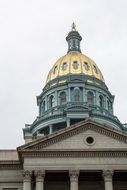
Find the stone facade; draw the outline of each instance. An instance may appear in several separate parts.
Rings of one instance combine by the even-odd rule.
[[[119,130],[113,129],[109,127],[101,125],[93,121],[89,120],[88,122],[84,121],[65,129],[59,131],[51,135],[45,136],[17,148],[17,151],[2,151],[0,159],[0,189],[3,190],[7,189],[14,190],[43,190],[41,189],[50,190],[58,189],[69,190],[80,190],[84,189],[95,190],[123,190],[127,189],[127,183],[126,179],[127,175],[127,133],[123,133]],[[93,138],[93,142],[89,141],[87,143],[88,137]]]

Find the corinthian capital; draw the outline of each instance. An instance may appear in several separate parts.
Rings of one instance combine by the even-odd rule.
[[[36,177],[36,182],[39,182],[42,181],[40,182],[44,181],[45,173],[45,171],[43,170],[35,170],[34,173]]]
[[[79,172],[79,170],[70,170],[69,173],[71,183],[72,182],[78,182]]]
[[[27,181],[25,182],[30,181],[31,181],[31,179],[32,171],[27,170],[23,170],[22,174],[23,176],[24,181]]]
[[[114,172],[112,171],[114,170],[104,170],[103,172],[103,176],[105,181],[112,181],[112,177]]]

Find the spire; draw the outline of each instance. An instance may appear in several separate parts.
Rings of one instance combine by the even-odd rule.
[[[81,52],[80,47],[80,42],[82,39],[82,38],[76,29],[76,26],[74,22],[73,21],[71,28],[71,30],[66,38],[66,40],[68,43],[68,52],[72,51],[76,51]]]
[[[74,22],[72,24],[72,31],[76,31],[76,26]]]

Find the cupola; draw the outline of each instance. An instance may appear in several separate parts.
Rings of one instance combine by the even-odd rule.
[[[82,38],[78,32],[77,30],[76,32],[76,26],[74,22],[72,25],[72,28],[68,35],[67,34],[66,40],[68,43],[68,52],[75,51],[77,51],[81,53],[80,46],[80,42],[82,39]]]

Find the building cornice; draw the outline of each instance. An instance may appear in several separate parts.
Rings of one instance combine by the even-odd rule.
[[[33,157],[37,158],[41,157],[42,158],[69,158],[82,158],[80,157],[87,158],[85,157],[94,158],[98,158],[96,157],[103,158],[113,158],[115,157],[120,158],[122,157],[127,158],[127,149],[122,149],[124,150],[118,149],[120,150],[116,149],[117,150],[110,149],[96,150],[98,149],[92,150],[63,150],[57,149],[59,150],[51,150],[35,151],[26,150],[22,152],[22,157],[25,158],[25,157],[29,158],[33,158]]]

